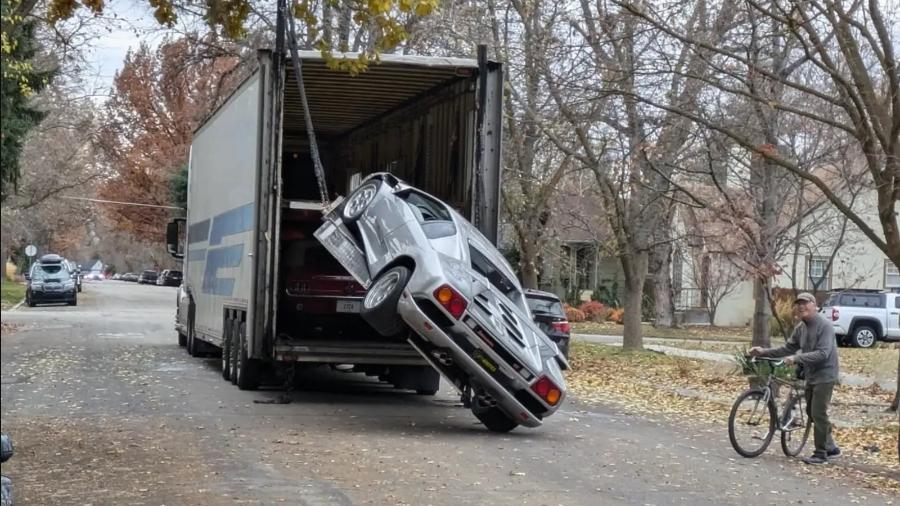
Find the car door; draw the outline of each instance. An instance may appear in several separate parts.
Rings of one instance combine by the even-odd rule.
[[[900,338],[900,294],[888,295],[887,306],[887,329],[886,336],[894,338]]]

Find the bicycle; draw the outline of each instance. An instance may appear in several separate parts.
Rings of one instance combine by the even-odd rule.
[[[783,360],[760,357],[753,357],[750,363],[762,362],[767,364],[769,368],[765,383],[759,387],[751,388],[741,394],[734,403],[729,418],[729,438],[735,451],[743,457],[750,458],[760,456],[768,447],[777,428],[781,433],[781,444],[784,454],[790,457],[795,457],[802,451],[809,437],[811,422],[806,411],[806,403],[802,381],[789,381],[775,376],[775,367],[785,364]],[[780,414],[777,412],[775,386],[785,386],[790,389]],[[748,444],[758,440],[759,446],[754,448]]]

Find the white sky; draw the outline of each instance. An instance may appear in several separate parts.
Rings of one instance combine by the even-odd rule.
[[[104,8],[103,19],[93,20],[88,31],[90,35],[89,49],[84,54],[87,66],[84,70],[84,78],[88,87],[93,88],[97,95],[104,95],[108,93],[116,72],[121,69],[127,52],[131,49],[137,49],[142,42],[146,42],[152,47],[158,46],[164,37],[174,31],[163,28],[153,17],[152,9],[147,0],[109,0]]]

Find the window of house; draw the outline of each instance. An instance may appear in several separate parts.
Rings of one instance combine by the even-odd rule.
[[[896,288],[900,287],[900,269],[889,260],[885,260],[885,280],[884,284],[885,288]]]
[[[830,281],[827,270],[827,258],[813,257],[809,259],[808,273],[807,288],[815,290],[830,290]]]

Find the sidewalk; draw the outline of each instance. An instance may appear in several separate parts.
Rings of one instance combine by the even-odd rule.
[[[706,361],[719,363],[724,366],[733,367],[734,362],[733,357],[727,354],[678,348],[662,344],[672,340],[667,338],[644,338],[644,348],[650,350],[659,352],[668,355],[699,359]],[[851,386],[866,387],[876,383],[884,390],[893,391],[897,388],[896,380],[880,380],[867,376],[841,372],[840,377],[840,383]],[[577,340],[611,346],[622,346],[622,336],[582,334],[573,334],[572,337]],[[729,341],[720,341],[726,344],[733,344]],[[703,341],[718,343],[719,341]]]

